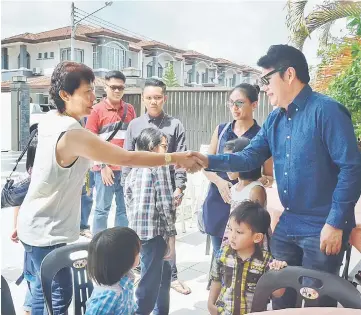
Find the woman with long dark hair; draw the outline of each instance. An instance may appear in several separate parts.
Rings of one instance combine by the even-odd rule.
[[[260,91],[259,87],[251,85],[246,82],[237,86],[230,92],[227,104],[233,116],[233,121],[228,123],[223,123],[217,126],[213,134],[210,145],[208,150],[208,154],[221,154],[223,153],[226,142],[241,137],[245,137],[251,140],[258,132],[261,128],[253,117],[253,113],[258,104],[258,95]],[[219,250],[228,220],[230,212],[231,193],[230,188],[238,181],[231,181],[225,172],[205,172],[206,177],[210,180],[210,186],[203,207],[203,216],[205,232],[211,236],[213,249],[215,254]],[[263,172],[263,176],[258,180],[266,187],[271,187],[273,180],[273,165],[272,158],[264,163]]]

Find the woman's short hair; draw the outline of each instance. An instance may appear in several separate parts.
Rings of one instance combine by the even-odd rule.
[[[85,65],[80,63],[68,61],[65,61],[58,64],[55,69],[51,77],[51,83],[49,91],[49,95],[51,100],[57,108],[60,113],[63,113],[65,110],[65,103],[62,99],[59,94],[62,89],[71,95],[73,95],[76,89],[78,89],[83,81],[88,83],[92,83],[96,80],[92,69]]]
[[[232,151],[232,153],[240,152],[250,144],[250,140],[245,137],[241,137],[236,139],[226,142],[224,150],[231,151]],[[239,177],[244,180],[254,180],[252,181],[258,180],[261,176],[261,168],[258,168],[251,171],[245,172],[239,172]]]
[[[136,146],[138,151],[153,151],[156,147],[160,145],[164,136],[167,140],[167,138],[165,134],[163,132],[156,128],[151,127],[143,130],[137,138],[136,141]]]
[[[95,235],[89,245],[88,256],[87,270],[89,278],[93,280],[100,285],[112,285],[118,282],[125,275],[130,271],[134,264],[136,256],[140,253],[140,240],[135,231],[127,227],[113,227],[100,232]]]

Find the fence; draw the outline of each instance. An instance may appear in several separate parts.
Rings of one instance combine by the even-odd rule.
[[[229,110],[226,105],[228,99],[229,89],[201,88],[169,88],[167,92],[168,98],[167,102],[165,106],[165,111],[170,115],[179,119],[185,125],[187,146],[191,150],[199,150],[201,145],[209,143],[214,130],[219,123],[231,121],[232,117]],[[272,110],[272,106],[269,104],[268,99],[264,92],[261,91],[258,106],[254,113],[254,117],[260,125],[261,125]],[[144,113],[144,109],[141,103],[140,91],[127,92],[123,99],[135,106],[137,115]]]

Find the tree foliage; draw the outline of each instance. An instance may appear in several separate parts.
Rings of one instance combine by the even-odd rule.
[[[168,67],[167,67],[165,72],[163,76],[163,81],[166,85],[168,87],[175,87],[179,86],[176,75],[174,69],[173,64],[170,63]]]

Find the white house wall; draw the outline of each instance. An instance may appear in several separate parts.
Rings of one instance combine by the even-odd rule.
[[[14,46],[8,47],[8,69],[10,70],[14,69],[18,69],[18,57],[20,53],[20,45],[16,45],[18,46]]]
[[[138,52],[128,51],[127,53],[127,57],[128,61],[127,59],[126,67],[128,67],[128,62],[130,57],[131,61],[131,63],[132,65],[130,66],[138,69],[140,69],[139,62],[139,56],[138,58],[139,53]]]

